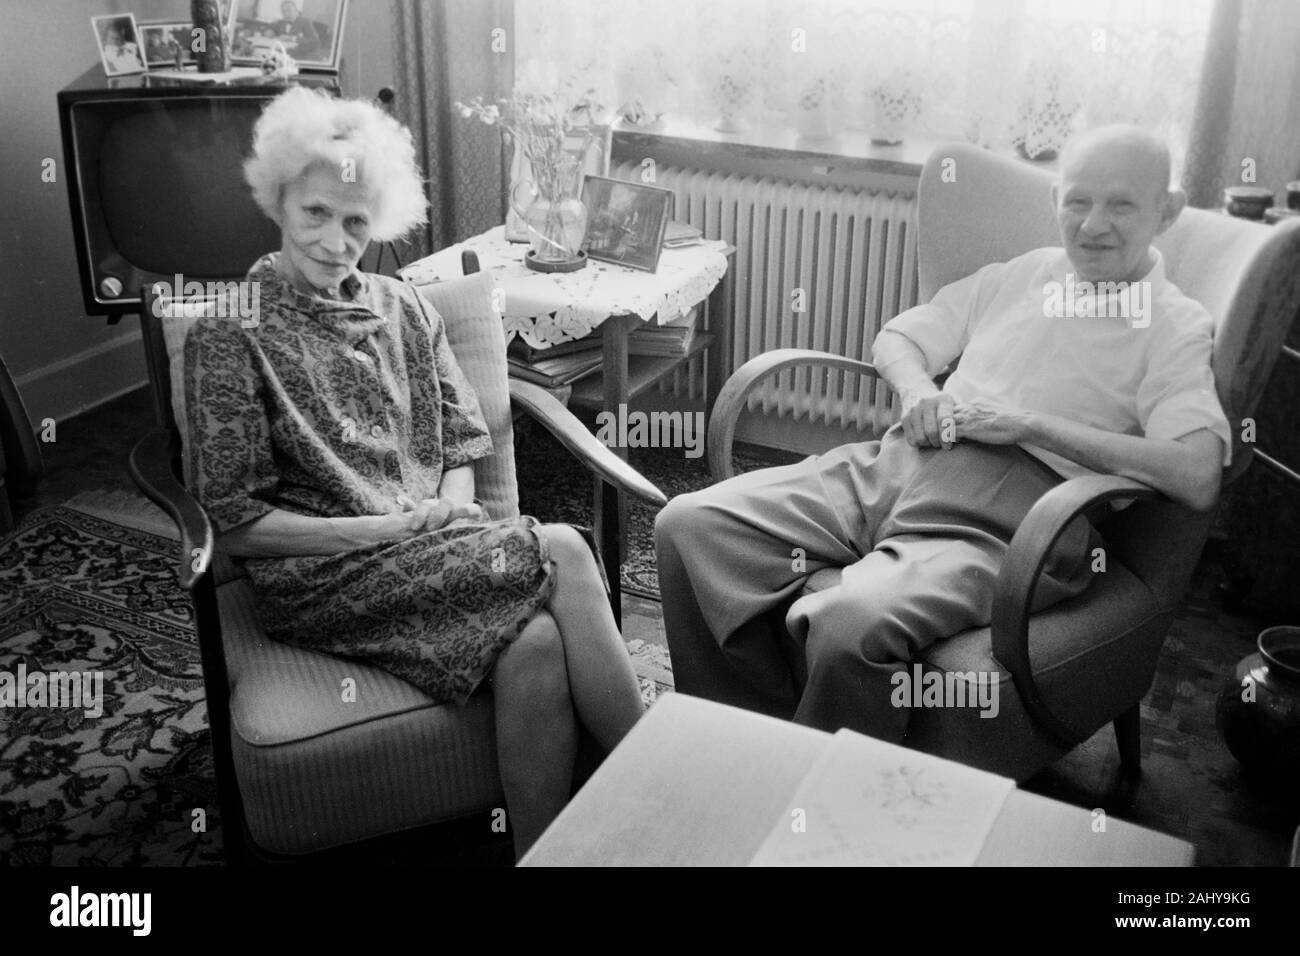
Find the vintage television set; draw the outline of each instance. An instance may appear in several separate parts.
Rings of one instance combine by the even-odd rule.
[[[139,310],[141,286],[182,273],[187,280],[241,276],[259,255],[280,248],[279,229],[258,210],[242,177],[242,163],[250,148],[252,128],[266,103],[284,89],[280,86],[222,86],[162,85],[147,76],[106,78],[97,66],[57,94],[65,161],[61,173],[67,183],[80,280],[87,315],[107,315],[111,321]],[[336,78],[308,78],[304,81],[336,90]]]

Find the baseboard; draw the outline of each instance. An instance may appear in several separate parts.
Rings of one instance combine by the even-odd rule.
[[[61,422],[145,385],[148,380],[141,343],[141,332],[137,329],[127,334],[96,345],[15,378],[15,384],[23,399],[33,430],[39,432],[45,418]]]

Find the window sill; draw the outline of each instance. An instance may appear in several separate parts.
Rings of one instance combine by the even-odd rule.
[[[830,139],[812,139],[800,136],[788,126],[755,126],[742,133],[724,133],[708,125],[681,119],[667,119],[649,127],[636,127],[621,121],[614,125],[612,155],[614,162],[640,162],[647,157],[676,166],[701,166],[745,173],[802,179],[814,178],[832,185],[860,185],[867,179],[880,186],[882,177],[894,181],[889,184],[906,191],[914,190],[925,161],[933,150],[945,141],[907,138],[897,146],[875,145],[864,131],[847,130]],[[1055,169],[1055,162],[1023,161],[1040,168]]]

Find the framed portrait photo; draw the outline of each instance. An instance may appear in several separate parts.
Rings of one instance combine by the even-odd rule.
[[[146,67],[142,47],[136,23],[133,14],[115,14],[90,18],[105,72],[109,77],[146,72]]]
[[[302,71],[338,71],[342,33],[347,7],[347,0],[234,0],[230,41],[232,64],[256,67],[279,42]]]
[[[181,64],[191,64],[195,62],[191,41],[192,24],[188,21],[151,21],[139,23],[139,30],[147,68],[175,67],[177,63],[177,52],[181,55]]]
[[[656,271],[660,256],[666,227],[671,215],[673,192],[668,189],[597,176],[587,176],[583,183],[582,199],[588,210],[588,222],[584,245],[588,257],[650,272]]]

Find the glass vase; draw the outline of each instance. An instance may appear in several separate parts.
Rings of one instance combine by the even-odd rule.
[[[580,252],[587,228],[587,210],[580,198],[581,166],[577,160],[564,160],[554,169],[534,169],[535,179],[518,182],[512,193],[512,204],[524,222],[530,247],[526,262],[531,268],[562,266],[583,262]]]

